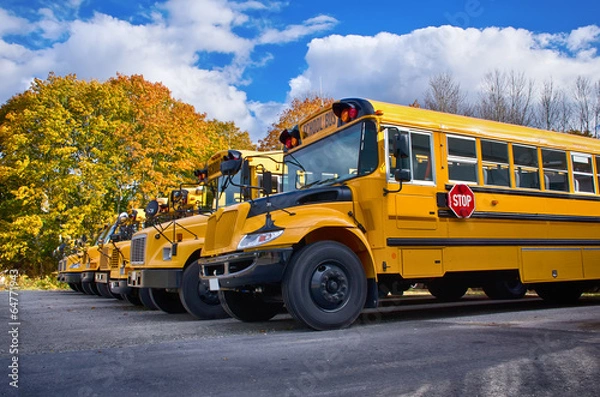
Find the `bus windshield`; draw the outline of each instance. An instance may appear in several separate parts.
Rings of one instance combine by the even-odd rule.
[[[342,182],[360,176],[370,174],[378,167],[377,146],[377,132],[376,125],[371,119],[361,123],[355,124],[346,129],[327,137],[285,156],[285,160],[287,170],[284,179],[284,191],[290,191]]]

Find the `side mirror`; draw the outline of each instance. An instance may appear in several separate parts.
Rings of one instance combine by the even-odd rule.
[[[263,191],[267,194],[271,194],[273,190],[272,179],[272,173],[269,171],[267,171],[263,173],[262,183],[262,187]]]
[[[396,169],[394,173],[394,177],[396,181],[401,182],[406,182],[411,180],[411,174],[409,169]]]
[[[159,210],[159,204],[157,200],[151,200],[147,205],[145,209],[145,214],[148,219],[152,218],[157,215],[157,214]]]
[[[396,128],[390,128],[389,131],[390,134],[393,134],[392,147],[392,155],[397,158],[405,158],[409,157],[410,153],[409,147],[408,136],[407,134],[403,134]]]
[[[238,173],[241,168],[243,160],[240,152],[229,149],[227,157],[226,155],[220,165],[220,170],[223,176],[232,176]]]

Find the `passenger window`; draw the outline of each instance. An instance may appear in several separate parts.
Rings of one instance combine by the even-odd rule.
[[[590,155],[573,153],[571,155],[573,175],[574,189],[575,192],[591,193],[595,193],[592,163],[592,158]]]
[[[545,186],[546,190],[560,191],[569,192],[569,185],[566,153],[562,151],[543,149],[542,152],[542,156]]]
[[[448,136],[447,140],[448,146],[448,165],[449,179],[453,181],[474,182],[478,182],[477,173],[477,158],[476,141],[472,138],[465,138],[453,136]]]
[[[516,187],[535,189],[540,189],[539,167],[538,166],[537,150],[535,147],[531,147],[519,145],[513,145],[513,161],[515,168],[515,179]]]
[[[484,140],[481,140],[482,162],[484,181],[484,185],[501,186],[510,187],[510,174],[509,167],[508,144],[504,143]]]

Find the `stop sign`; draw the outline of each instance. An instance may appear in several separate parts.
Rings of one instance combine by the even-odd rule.
[[[474,193],[468,185],[464,184],[457,184],[452,187],[448,193],[448,206],[458,218],[468,218],[473,214],[475,207],[475,200]]]

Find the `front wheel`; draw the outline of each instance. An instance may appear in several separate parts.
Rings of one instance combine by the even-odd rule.
[[[359,259],[353,251],[338,242],[328,241],[322,241],[305,246],[293,256],[285,272],[282,287],[283,299],[290,314],[298,321],[315,330],[323,330],[344,328],[350,325],[356,320],[365,304],[367,292],[367,284],[365,272]]]
[[[81,283],[83,291],[88,295],[96,295],[101,296],[100,292],[98,290],[95,282],[83,282]]]
[[[259,322],[269,320],[281,311],[283,304],[276,302],[268,302],[264,300],[259,296],[249,293],[244,293],[235,291],[221,290],[218,295],[224,311],[232,317],[245,322]]]
[[[179,297],[186,310],[193,316],[201,320],[226,318],[227,314],[220,303],[218,293],[209,290],[205,285],[201,283],[199,278],[200,266],[197,261],[191,264],[184,270],[180,289],[179,290]]]
[[[150,288],[138,288],[138,295],[141,302],[143,306],[150,310],[158,310],[158,309],[152,300],[150,293]]]
[[[112,294],[110,292],[109,287],[107,283],[96,283],[96,286],[101,296],[107,298],[113,298]]]
[[[167,290],[159,288],[149,288],[152,301],[157,308],[164,312],[171,314],[176,314],[185,313],[186,311],[177,293],[168,292]]]

